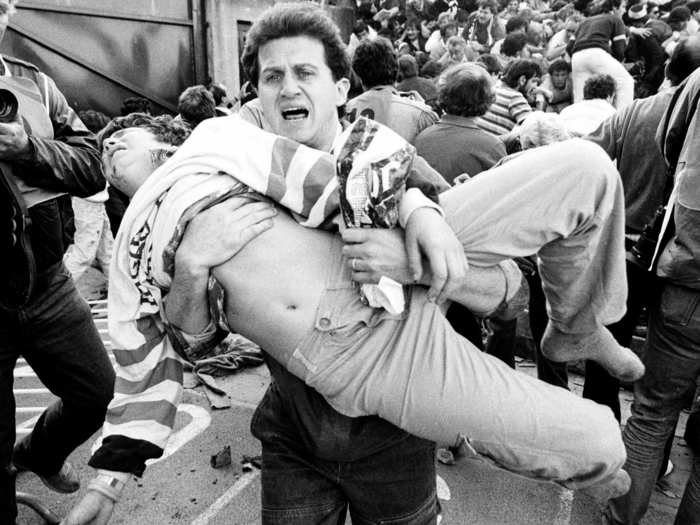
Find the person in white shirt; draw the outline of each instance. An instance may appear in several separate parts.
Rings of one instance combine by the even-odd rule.
[[[563,109],[560,114],[568,131],[575,136],[583,136],[595,130],[602,122],[616,112],[613,104],[615,99],[616,85],[615,81],[610,75],[600,74],[589,78],[584,85],[584,100],[576,103]]]

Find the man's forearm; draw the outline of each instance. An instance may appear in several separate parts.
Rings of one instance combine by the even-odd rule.
[[[471,265],[465,279],[452,288],[448,289],[447,299],[461,304],[477,315],[485,316],[497,310],[504,302],[515,294],[520,283],[520,279],[517,279],[517,274],[511,271],[504,271],[503,266],[478,267]]]
[[[209,270],[195,267],[185,262],[176,260],[175,271],[165,305],[165,312],[169,323],[177,327],[184,332],[194,334],[202,332],[210,322],[207,294],[207,287],[209,276]]]
[[[63,140],[43,139],[35,137],[30,137],[32,153],[31,157],[17,162],[17,174],[29,183],[36,186],[55,191],[65,191],[75,196],[84,197],[92,195],[104,189],[105,185],[105,180],[103,175],[94,137],[87,132],[81,133],[77,132],[72,136]]]

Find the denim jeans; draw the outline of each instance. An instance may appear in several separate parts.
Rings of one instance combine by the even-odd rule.
[[[262,470],[262,523],[266,525],[344,525],[348,509],[355,525],[391,524],[424,525],[436,523],[439,512],[435,480],[435,447],[433,443],[413,437],[375,417],[348,418],[333,411],[321,396],[295,378],[283,378],[285,387],[271,386],[253,417],[250,430],[261,440],[263,453]],[[280,372],[274,373],[273,363],[270,368],[277,381]],[[290,387],[290,380],[300,383]]]
[[[23,463],[38,474],[51,475],[57,473],[70,453],[92,435],[102,424],[108,404],[113,394],[114,372],[91,316],[90,309],[78,293],[68,272],[62,264],[58,262],[39,277],[40,286],[26,307],[16,311],[0,310],[0,523],[13,524],[16,516],[15,485],[10,468],[15,438],[15,402],[13,392],[13,371],[18,357],[23,356],[45,386],[60,399],[43,412],[30,435],[20,441],[18,448]]]
[[[700,291],[665,282],[661,288],[659,295],[650,307],[648,340],[644,358],[646,373],[635,385],[635,393],[632,414],[627,423],[623,435],[628,457],[625,468],[632,478],[632,485],[628,494],[613,501],[607,510],[610,523],[621,524],[637,524],[644,516],[663,461],[664,449],[667,440],[675,428],[680,412],[689,396],[693,395],[700,372]],[[695,455],[693,467],[676,518],[676,525],[700,524],[700,459]]]

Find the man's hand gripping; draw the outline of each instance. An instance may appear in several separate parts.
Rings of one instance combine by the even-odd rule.
[[[450,227],[436,210],[427,207],[417,209],[411,213],[406,226],[405,235],[402,240],[399,230],[363,229],[350,228],[343,231],[342,236],[346,244],[343,251],[352,263],[353,279],[361,283],[377,283],[381,276],[389,277],[402,284],[419,283],[431,286],[427,295],[431,300],[441,303],[447,298],[448,290],[463,283],[467,272],[468,266],[463,247]],[[422,258],[426,258],[429,268],[424,268]]]
[[[412,212],[406,225],[405,237],[409,266],[414,282],[419,282],[423,276],[424,272],[422,256],[427,259],[431,276],[428,294],[428,299],[441,304],[447,297],[447,290],[456,283],[462,283],[468,270],[468,265],[463,246],[457,238],[454,232],[444,219],[441,214],[431,208],[419,208]]]

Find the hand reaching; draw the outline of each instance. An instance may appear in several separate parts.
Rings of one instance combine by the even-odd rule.
[[[406,228],[405,238],[410,270],[414,281],[418,282],[423,275],[422,255],[428,260],[431,277],[428,299],[440,303],[445,300],[448,288],[455,283],[462,283],[466,275],[468,266],[463,247],[450,227],[439,213],[430,208],[419,208],[410,215]]]
[[[90,489],[83,498],[78,502],[64,519],[60,523],[60,525],[106,525],[111,517],[114,507],[114,502],[106,496],[99,492]]]
[[[239,198],[231,198],[200,213],[190,221],[176,255],[176,266],[184,264],[207,273],[212,268],[222,264],[233,257],[250,241],[265,231],[272,227],[272,219],[277,211],[269,202],[252,202]]]

